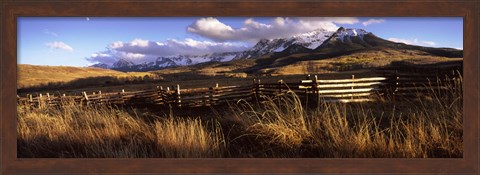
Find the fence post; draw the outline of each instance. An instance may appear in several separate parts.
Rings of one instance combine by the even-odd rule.
[[[48,92],[46,93],[47,99],[46,97],[46,102],[45,102],[48,107],[50,104],[50,96]]]
[[[125,104],[125,96],[124,98],[125,91],[123,88],[120,93],[119,92],[120,96],[122,105],[123,104]]]
[[[105,101],[103,98],[101,90],[99,90],[98,93],[99,96],[98,97],[100,104],[104,101]]]
[[[395,70],[394,75],[394,77],[392,78],[394,78],[392,90],[392,96],[394,103],[396,100],[396,95],[397,97],[396,93],[398,89],[397,90],[398,86],[398,81],[399,79],[398,74],[398,70]]]
[[[218,94],[218,91],[219,85],[220,84],[216,83],[216,86],[213,90],[213,94],[216,95]],[[215,105],[217,102],[217,100],[216,99],[212,99]]]
[[[351,94],[351,99],[353,102],[354,96],[354,91],[353,93],[355,81],[355,76],[353,75],[351,75],[352,79],[352,82],[351,91],[352,89]]]
[[[305,103],[306,107],[308,104],[308,88],[305,88],[305,96],[306,102],[305,100],[306,105]],[[308,74],[306,78],[306,80],[311,80],[310,74]],[[313,81],[312,83],[312,89],[313,87]]]
[[[317,106],[316,106],[317,108],[320,104],[320,96],[318,84],[318,79],[317,75],[315,75],[313,80],[312,81],[313,85],[312,83],[312,87],[315,92],[314,94],[316,95]]]
[[[282,90],[283,80],[279,80],[278,83],[278,90],[279,94],[282,94]]]
[[[260,95],[264,94],[262,92],[261,85],[261,81],[259,78],[257,81],[257,93]]]
[[[206,99],[205,101],[205,105],[207,105],[209,102],[212,106],[214,104],[213,100],[214,96],[215,91],[214,93],[214,87],[210,87],[209,90],[208,101],[208,103]]]
[[[215,100],[219,86],[219,85],[220,84],[216,83],[215,87],[210,87],[209,89],[208,100],[205,100],[205,106],[209,105],[209,104],[213,106],[214,105],[215,105],[217,101]]]
[[[38,99],[38,106],[41,107],[42,107],[43,103],[42,102],[43,98],[41,97],[43,97],[42,93],[40,93]]]
[[[454,93],[458,92],[457,91],[457,82],[456,84],[457,80],[456,82],[457,78],[455,73],[455,69],[453,69],[452,72],[452,77],[450,81],[453,86]]]
[[[257,86],[256,79],[251,80],[253,81],[251,92],[252,100],[254,99],[258,101],[257,94],[258,93],[257,90]]]
[[[89,101],[88,96],[86,92],[84,90],[82,93],[85,99],[87,104],[90,104],[88,103]]]
[[[182,106],[181,103],[180,85],[178,84],[177,83],[176,94],[176,102],[178,107],[181,107]]]

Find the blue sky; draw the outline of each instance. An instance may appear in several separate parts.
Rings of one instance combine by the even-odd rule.
[[[18,64],[47,65],[87,66],[96,63],[102,63],[111,64],[120,58],[125,58],[137,63],[149,61],[159,56],[167,56],[177,54],[205,54],[214,52],[238,51],[247,49],[260,39],[286,37],[311,31],[317,28],[322,28],[326,30],[335,30],[339,27],[352,28],[361,28],[382,38],[398,42],[431,47],[447,47],[463,49],[463,19],[458,17],[442,18],[409,18],[391,17],[385,18],[377,17],[373,18],[365,17],[336,18],[320,17],[316,18],[282,17],[189,17],[133,18],[75,17],[19,17],[18,22]]]

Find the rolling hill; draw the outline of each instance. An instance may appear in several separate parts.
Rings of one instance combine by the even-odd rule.
[[[83,68],[79,67],[59,66],[41,66],[33,65],[19,64],[17,68],[18,68],[17,83],[17,89],[27,88],[32,87],[51,84],[56,83],[66,83],[81,79],[100,77],[125,78],[143,77],[146,75],[152,77],[156,75],[148,72],[129,72],[127,73],[108,69],[96,68]]]

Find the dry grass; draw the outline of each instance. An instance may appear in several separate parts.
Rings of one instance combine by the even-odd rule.
[[[331,58],[307,61],[303,61],[293,64],[285,66],[273,68],[270,71],[274,74],[284,75],[299,74],[312,74],[336,72],[379,67],[388,65],[394,61],[404,61],[415,64],[429,64],[455,60],[460,60],[463,58],[450,58],[431,55],[422,51],[406,50],[383,49],[381,50],[369,50],[362,52],[357,52],[352,54]]]
[[[45,108],[31,109],[18,106],[18,157],[89,157],[122,158],[169,157],[222,157],[224,148],[222,135],[217,123],[204,123],[198,119],[175,119],[171,117],[161,118],[157,120],[143,120],[138,116],[117,108],[104,106],[80,106],[72,104],[66,104],[58,108]]]
[[[258,107],[246,102],[232,108],[237,125],[243,125],[247,133],[240,137],[255,135],[255,142],[259,142],[265,147],[259,146],[244,149],[248,150],[266,150],[252,157],[390,157],[422,158],[433,157],[462,157],[462,104],[461,79],[453,84],[448,83],[449,93],[441,92],[432,87],[427,99],[398,101],[394,103],[349,104],[329,103],[324,103],[312,110],[304,107],[297,95],[291,92],[272,98],[268,98]],[[276,149],[272,154],[266,152]]]
[[[314,107],[306,107],[293,91],[274,97],[265,97],[265,101],[258,103],[241,101],[237,104],[232,104],[228,112],[213,114],[210,119],[184,118],[177,116],[162,116],[146,117],[142,114],[138,115],[134,111],[105,106],[80,106],[67,103],[60,107],[30,108],[26,106],[18,106],[18,157],[198,157],[370,157],[420,158],[431,157],[462,157],[463,150],[462,131],[462,79],[457,79],[455,83],[445,83],[449,89],[448,91],[439,91],[433,86],[428,94],[417,99],[397,99],[393,103],[388,97],[377,102],[361,104],[324,103]]]
[[[83,68],[79,67],[59,66],[41,66],[20,64],[18,67],[18,77],[17,88],[26,88],[45,85],[53,83],[68,83],[79,79],[83,79],[97,77],[105,77],[124,78],[129,79],[127,78],[146,77],[144,76],[157,77],[153,74],[148,72],[130,72],[126,73],[112,70],[108,69],[94,68]]]

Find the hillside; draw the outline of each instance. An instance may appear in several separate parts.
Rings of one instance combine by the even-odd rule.
[[[299,46],[294,47],[290,47],[281,52],[275,53],[256,59],[256,65],[247,69],[242,70],[248,73],[275,74],[308,74],[332,72],[356,70],[360,69],[377,68],[386,66],[395,61],[405,61],[417,64],[425,64],[442,62],[462,59],[464,51],[450,48],[436,48],[411,45],[389,41],[376,36],[372,33],[359,29],[348,29],[340,28],[332,36],[325,40],[323,44],[313,50]],[[304,50],[300,52],[297,50]]]
[[[116,71],[108,69],[96,68],[68,67],[70,66],[43,66],[31,65],[19,64],[18,66],[17,89],[25,88],[56,83],[66,83],[71,82],[77,80],[98,77],[126,78],[129,77],[143,77],[146,75],[153,76],[153,74],[146,72],[128,72],[128,73]]]
[[[443,56],[438,56],[419,50],[398,49],[386,48],[374,48],[365,50],[358,51],[348,54],[332,57],[328,57],[322,58],[320,55],[317,59],[305,60],[299,59],[293,63],[289,64],[282,64],[281,66],[269,67],[256,70],[256,71],[274,75],[297,74],[310,74],[327,73],[347,71],[357,70],[372,69],[388,66],[394,62],[400,61],[415,64],[430,64],[463,60],[462,58],[451,58]],[[291,59],[294,60],[296,57],[289,57],[285,60]],[[276,61],[280,61],[283,59],[279,59]],[[308,57],[307,55],[302,57]]]

